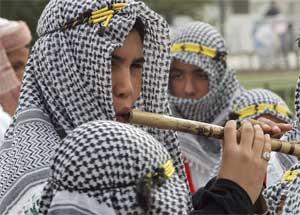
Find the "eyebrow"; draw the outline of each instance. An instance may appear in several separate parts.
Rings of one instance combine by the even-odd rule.
[[[173,67],[172,66],[170,70],[173,72],[182,72],[180,73],[184,72],[184,70],[179,68]]]
[[[173,67],[172,66],[170,70],[173,72],[178,72],[182,73],[186,71],[185,70],[180,68]],[[192,70],[192,72],[202,73],[206,75],[206,74],[203,69],[199,68]]]
[[[192,71],[194,72],[201,73],[207,75],[203,69],[199,68]]]
[[[117,55],[112,54],[114,55],[112,55],[112,60],[119,61],[117,62],[122,62],[126,61],[126,59],[121,57]],[[139,57],[137,58],[136,58],[131,62],[136,63],[141,63],[141,64],[145,62],[145,58],[143,57]]]
[[[132,62],[141,64],[145,63],[145,58],[144,57],[140,57],[140,58],[133,59],[135,60]]]

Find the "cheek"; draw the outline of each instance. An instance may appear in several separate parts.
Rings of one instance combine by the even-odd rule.
[[[19,81],[21,82],[23,78],[23,75],[24,73],[27,60],[24,58],[25,59],[18,58],[16,59],[14,60],[16,61],[11,62],[12,66],[14,69],[16,75]]]
[[[18,104],[19,95],[19,91],[20,89],[21,88],[17,87],[16,88],[7,93],[0,96],[0,103],[4,110],[4,111],[8,113],[12,116],[14,114]]]
[[[173,96],[178,96],[176,97],[180,96],[183,91],[183,85],[184,87],[183,81],[175,80],[171,80],[170,83],[170,91]]]
[[[117,78],[118,78],[116,74],[115,75],[115,71],[114,73],[112,69],[111,78],[112,89],[113,89],[116,82],[117,82]]]
[[[29,50],[27,49],[23,49],[19,50],[8,53],[8,55],[7,55],[10,62],[13,64],[17,62],[19,62],[25,65],[27,63],[29,55]]]
[[[131,79],[132,79],[132,85],[134,89],[134,94],[135,100],[140,95],[142,87],[142,72],[138,72],[137,74],[133,75]]]
[[[20,82],[22,82],[25,68],[25,66],[21,66],[23,67],[19,67],[15,72],[17,77]]]
[[[201,80],[197,82],[195,86],[197,86],[197,91],[196,91],[198,95],[198,96],[202,97],[206,95],[209,91],[209,85],[208,81],[204,80]]]
[[[125,73],[123,71],[121,67],[122,66],[116,65],[112,65],[111,75],[111,79],[112,89],[113,89],[124,82],[124,80],[128,80],[128,75]],[[127,78],[124,78],[125,77]]]

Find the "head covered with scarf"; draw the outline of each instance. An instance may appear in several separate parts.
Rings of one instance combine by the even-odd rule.
[[[185,188],[185,182],[177,175],[170,156],[166,149],[155,139],[150,135],[137,128],[121,123],[110,121],[95,121],[81,125],[78,127],[69,135],[64,139],[63,143],[58,148],[52,162],[50,176],[43,192],[40,204],[40,212],[43,214],[55,214],[55,211],[70,210],[82,209],[91,211],[95,213],[103,213],[104,210],[111,210],[109,214],[187,214],[188,210],[188,198],[189,194]],[[64,207],[64,198],[70,204]],[[89,207],[86,206],[90,202]]]
[[[28,59],[29,51],[26,46],[30,44],[31,38],[31,33],[28,27],[25,22],[21,21],[13,21],[5,19],[0,17],[0,105],[4,110],[12,116],[15,112],[18,102],[21,82],[23,77],[24,69],[26,63]]]
[[[237,97],[233,99],[231,104],[233,109],[232,110],[233,112],[228,113],[228,120],[237,120],[238,124],[240,124],[244,121],[250,119],[254,119],[260,117],[266,117],[271,116],[270,120],[279,120],[285,123],[289,123],[289,124],[293,122],[292,114],[284,100],[276,94],[271,91],[264,89],[254,89],[250,90],[245,90]],[[217,162],[210,176],[213,177],[218,173],[220,167],[220,163],[222,158],[222,153],[221,153]],[[290,162],[289,159],[286,155],[278,154],[278,157],[281,163]]]
[[[167,99],[168,71],[170,61],[169,50],[169,33],[167,24],[164,19],[146,6],[143,2],[130,0],[93,1],[53,0],[48,3],[40,18],[37,30],[39,37],[33,48],[26,70],[20,98],[20,103],[13,123],[6,134],[6,140],[1,150],[0,159],[0,181],[1,185],[0,196],[1,200],[0,213],[9,210],[21,197],[23,193],[28,191],[34,185],[43,183],[48,175],[50,157],[56,145],[61,143],[61,139],[78,126],[86,122],[100,119],[113,120],[115,116],[112,98],[111,63],[112,53],[115,49],[120,47],[139,17],[145,27],[144,31],[143,52],[145,60],[142,76],[142,89],[139,97],[134,106],[145,111],[161,113],[169,113],[169,107]],[[186,178],[180,156],[180,152],[174,132],[147,128],[143,128],[160,142],[164,144],[172,157],[176,169],[180,177]]]
[[[299,159],[292,166],[288,171],[286,171],[282,177],[282,180],[274,185],[271,186],[266,189],[263,194],[269,209],[270,214],[278,214],[279,210],[282,210],[282,214],[299,214],[300,212],[300,164]],[[281,139],[288,141],[300,141],[299,121],[300,119],[300,78],[299,76],[297,83],[295,94],[295,107],[297,119],[293,125],[293,129],[285,134]]]
[[[254,89],[250,90],[246,90],[237,98],[233,100],[232,104],[234,113],[233,111],[228,118],[234,119],[238,119],[239,121],[243,121],[247,119],[253,119],[257,118],[261,116],[270,116],[275,118],[285,123],[292,123],[292,118],[293,120],[292,114],[289,108],[284,100],[279,96],[271,91],[264,89]]]
[[[172,56],[172,61],[176,60],[199,67],[204,71],[208,78],[209,91],[205,96],[199,99],[194,99],[180,98],[170,95],[170,101],[177,111],[183,118],[207,122],[213,122],[218,116],[223,115],[225,117],[226,114],[222,114],[229,106],[231,100],[236,92],[237,95],[241,90],[240,85],[235,76],[234,71],[228,68],[226,61],[227,50],[226,48],[224,39],[218,31],[212,26],[206,23],[200,22],[192,22],[176,29],[172,38],[172,46],[171,50]]]

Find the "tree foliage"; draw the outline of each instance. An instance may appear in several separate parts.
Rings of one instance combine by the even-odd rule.
[[[43,9],[48,2],[50,0],[0,0],[0,16],[6,18],[10,20],[21,20],[25,21],[28,25],[31,31],[33,36],[33,40],[35,40],[36,36],[36,28],[38,20]]]
[[[31,30],[33,37],[33,42],[36,38],[36,28],[38,20],[43,9],[49,0],[0,0],[0,16],[8,19],[15,20],[24,20],[29,26]],[[177,15],[188,15],[195,18],[199,18],[199,12],[203,6],[214,0],[142,0],[154,10],[164,16],[171,25],[173,18]]]
[[[169,23],[171,24],[175,16],[180,15],[187,15],[196,18],[200,18],[198,17],[202,15],[199,12],[203,6],[207,4],[212,2],[214,0],[142,0],[155,11],[164,16],[168,22]]]

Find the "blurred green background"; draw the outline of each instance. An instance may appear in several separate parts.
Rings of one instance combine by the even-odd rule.
[[[30,28],[33,36],[33,41],[37,40],[36,39],[36,27],[38,19],[43,9],[48,2],[48,0],[0,0],[0,17],[2,17],[13,20],[22,20],[26,22]]]

